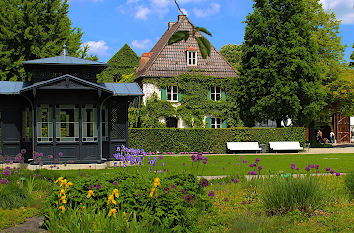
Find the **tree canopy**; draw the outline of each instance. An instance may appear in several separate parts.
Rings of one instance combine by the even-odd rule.
[[[281,120],[292,119],[295,124],[302,125],[312,120],[324,105],[323,100],[324,93],[321,84],[319,63],[318,44],[313,36],[312,26],[306,18],[307,14],[305,0],[255,0],[253,7],[254,11],[246,17],[246,27],[241,59],[241,76],[239,80],[239,100],[241,108],[241,117],[247,126],[252,126],[255,121],[262,121],[266,119],[275,120],[279,128]]]
[[[352,60],[350,63],[350,67],[354,67],[354,52],[353,50],[350,56],[351,61]],[[354,49],[354,44],[353,42],[352,48]]]
[[[108,68],[107,68],[99,75],[98,80],[101,82],[110,82],[119,81],[123,79],[127,79],[127,77],[131,77],[135,70],[139,65],[139,58],[135,52],[131,49],[129,45],[125,44],[108,62]]]
[[[240,69],[241,56],[242,50],[242,45],[230,44],[221,47],[220,52],[228,61],[237,71]]]
[[[22,65],[23,61],[59,55],[65,43],[71,56],[87,58],[87,47],[82,47],[82,41],[81,40],[83,33],[80,28],[72,28],[72,23],[68,16],[68,12],[69,6],[66,0],[43,0],[39,1],[27,0],[2,0],[0,3],[0,80],[24,81],[29,79]],[[97,57],[92,56],[88,58],[95,60]]]

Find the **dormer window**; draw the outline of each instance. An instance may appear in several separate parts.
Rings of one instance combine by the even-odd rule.
[[[187,65],[190,66],[196,66],[197,64],[197,49],[196,49],[192,46],[191,46],[186,50],[187,56]]]

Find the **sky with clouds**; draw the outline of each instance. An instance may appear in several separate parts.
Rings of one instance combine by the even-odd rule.
[[[82,28],[84,33],[83,40],[84,44],[90,46],[90,53],[98,55],[100,61],[107,62],[126,42],[139,56],[144,52],[149,52],[150,50],[167,29],[168,22],[175,22],[179,13],[174,3],[174,0],[69,0],[70,8],[69,16],[73,23],[73,26]],[[178,0],[181,10],[187,15],[194,25],[207,28],[213,35],[210,39],[211,43],[218,49],[227,44],[242,44],[243,40],[245,24],[243,22],[248,13],[252,12],[253,0]],[[320,0],[326,10],[333,10],[336,14],[337,18],[342,20],[341,29],[342,42],[348,45],[345,52],[345,57],[348,62],[350,54],[353,50],[351,47],[354,42],[354,0]]]

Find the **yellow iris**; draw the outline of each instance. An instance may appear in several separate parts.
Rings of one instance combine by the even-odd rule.
[[[63,180],[63,177],[59,177],[55,182],[55,183],[60,182]]]
[[[87,198],[91,198],[89,197],[94,196],[93,190],[89,190],[87,196]]]
[[[112,193],[113,194],[114,194],[116,198],[120,198],[119,197],[118,189],[114,189]]]
[[[115,205],[116,205],[116,201],[114,200],[114,196],[113,195],[109,195],[108,200],[108,205],[111,203]]]
[[[65,211],[65,207],[64,206],[60,206],[58,209],[62,211],[63,214]]]
[[[60,186],[60,187],[65,186],[66,186],[67,182],[67,180],[65,179],[61,181]]]
[[[160,179],[158,177],[154,179],[154,182],[159,183],[160,183]]]
[[[59,194],[59,196],[65,195],[65,190],[63,189],[62,188]]]
[[[66,185],[66,188],[71,187],[73,185],[72,182],[69,181]]]
[[[67,203],[65,194],[64,196],[61,197],[60,200],[63,204]]]
[[[111,209],[109,212],[108,217],[112,216],[113,215],[115,219],[116,217],[117,210],[115,209]]]

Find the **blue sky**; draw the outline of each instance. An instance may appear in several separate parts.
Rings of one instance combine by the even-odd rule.
[[[177,21],[178,12],[173,0],[69,0],[70,8],[69,16],[73,23],[73,26],[82,28],[84,33],[83,42],[90,46],[90,53],[98,55],[100,61],[106,62],[127,42],[139,56],[144,52],[148,52],[167,29],[167,23]],[[211,43],[218,49],[227,44],[242,44],[243,40],[245,24],[243,22],[248,13],[252,12],[253,0],[178,0],[180,6],[187,14],[190,20],[197,26],[206,27],[213,35],[210,39]],[[345,58],[348,62],[350,54],[353,50],[351,46],[354,42],[354,0],[321,0],[323,6],[326,10],[331,9],[336,13],[337,18],[342,20],[341,29],[342,42],[348,45],[345,52]]]

